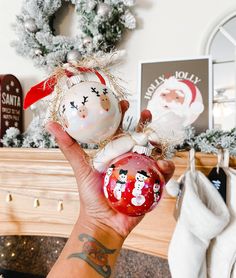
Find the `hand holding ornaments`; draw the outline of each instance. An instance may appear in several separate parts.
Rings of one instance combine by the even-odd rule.
[[[104,174],[105,181],[104,186],[104,193],[109,203],[114,209],[131,216],[138,216],[146,213],[154,208],[160,200],[164,184],[164,180],[156,164],[155,160],[150,157],[152,148],[150,143],[155,144],[171,143],[167,140],[174,137],[176,142],[177,132],[182,133],[181,127],[173,115],[165,116],[162,124],[161,121],[151,123],[140,133],[125,134],[117,139],[112,140],[121,119],[121,112],[117,98],[121,96],[112,92],[105,84],[105,81],[98,71],[80,66],[71,68],[69,67],[60,70],[46,81],[42,82],[31,89],[25,100],[25,107],[45,96],[51,94],[50,106],[51,118],[61,123],[65,130],[75,139],[81,142],[86,142],[99,143],[105,140],[109,141],[95,156],[92,160],[95,169]],[[96,74],[101,82],[87,81],[84,76],[84,72],[91,72]],[[166,133],[166,120],[168,125],[171,119],[174,122],[173,126],[169,126],[170,133]]]

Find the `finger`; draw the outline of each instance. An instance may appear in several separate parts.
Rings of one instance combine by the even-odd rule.
[[[173,162],[169,160],[159,160],[158,159],[157,164],[160,170],[164,177],[166,183],[167,183],[174,173],[175,169],[175,166]]]
[[[122,115],[120,125],[122,125],[123,120],[125,113],[129,108],[129,102],[126,100],[122,100],[119,102],[120,106]]]
[[[61,125],[55,122],[49,122],[46,126],[47,131],[50,133],[54,136],[55,136],[57,142],[61,150],[65,156],[68,160],[75,172],[75,174],[78,174],[86,177],[86,176],[91,170],[91,168],[87,160],[87,156],[86,154],[77,142],[73,139],[62,129]]]
[[[123,116],[125,113],[129,108],[129,102],[126,100],[122,100],[119,102],[122,114]]]
[[[146,125],[151,122],[152,118],[152,115],[150,111],[146,109],[147,110],[143,110],[141,113],[140,117],[136,130],[136,132],[142,132]]]

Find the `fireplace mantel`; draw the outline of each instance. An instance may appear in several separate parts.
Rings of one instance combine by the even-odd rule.
[[[0,148],[0,235],[36,235],[51,236],[68,237],[78,216],[79,210],[79,201],[76,182],[71,167],[59,149],[30,149]],[[135,228],[125,242],[124,247],[130,249],[166,258],[168,246],[170,240],[175,226],[175,221],[173,217],[173,212],[176,199],[169,197],[165,192],[164,197],[158,207],[153,211],[145,216],[144,220]],[[196,164],[198,168],[206,174],[216,165],[217,158],[213,155],[198,153],[196,155]],[[180,176],[186,169],[188,162],[188,152],[178,152],[174,159],[176,166],[174,177]],[[40,202],[40,206],[36,208],[33,207],[34,199],[32,196],[39,197]],[[61,211],[57,211],[58,200],[63,200],[64,209]],[[12,202],[6,202],[7,191],[12,192]],[[236,160],[231,161],[232,166],[236,166]],[[40,199],[41,196],[49,199]]]

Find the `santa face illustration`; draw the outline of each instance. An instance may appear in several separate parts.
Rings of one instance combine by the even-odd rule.
[[[172,76],[168,79],[165,80],[163,84],[158,87],[154,93],[151,100],[148,102],[147,109],[151,111],[154,121],[161,117],[165,115],[166,113],[173,112],[177,115],[183,118],[183,125],[185,126],[189,125],[194,122],[203,111],[204,109],[202,98],[201,94],[197,87],[189,80],[179,80]]]
[[[108,197],[107,185],[108,185],[110,180],[110,176],[111,176],[113,171],[115,167],[113,164],[107,169],[106,174],[104,180],[104,185],[103,190],[104,188],[104,194],[107,199]]]

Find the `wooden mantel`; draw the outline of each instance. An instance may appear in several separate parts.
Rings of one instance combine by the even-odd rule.
[[[61,152],[57,149],[26,149],[2,148],[0,151],[0,235],[40,235],[68,237],[77,218],[79,209],[79,202],[76,182],[71,168]],[[175,225],[175,221],[173,215],[175,200],[165,193],[165,195],[159,206],[152,212],[146,215],[144,219],[132,232],[125,242],[124,247],[130,249],[166,258],[168,247]],[[216,156],[198,153],[196,156],[196,166],[206,174],[216,165]],[[176,178],[185,171],[188,163],[188,152],[178,153],[174,159],[176,166],[176,170],[174,175]],[[34,208],[33,205],[34,199],[32,196],[38,197],[43,196],[50,199],[40,199],[40,207]],[[8,190],[12,193],[13,201],[6,203],[6,193],[2,190]],[[58,200],[62,199],[64,204],[64,211],[57,211]],[[236,161],[231,161],[233,166],[236,166]],[[13,193],[17,191],[17,195]]]

